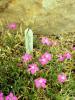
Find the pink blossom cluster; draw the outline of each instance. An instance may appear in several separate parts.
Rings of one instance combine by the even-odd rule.
[[[46,52],[39,58],[39,62],[42,63],[40,64],[44,66],[45,65],[50,61],[52,60],[52,55],[50,53]],[[46,88],[46,86],[47,80],[44,78],[40,77],[34,80],[34,85],[35,83],[36,88]],[[27,71],[33,75],[33,74],[37,74],[35,73],[40,70],[37,64],[35,63],[31,63],[33,64],[29,64],[28,67]],[[58,76],[58,79],[59,83],[64,83],[67,79],[66,75],[64,73],[60,73]],[[32,60],[32,56],[29,54],[25,53],[22,57],[23,62],[27,62]],[[66,53],[63,55],[59,55],[59,60],[62,61],[65,59],[70,59],[71,58],[71,54],[67,52],[68,53]]]
[[[46,79],[42,78],[38,78],[34,80],[34,81],[36,88],[46,88]],[[39,68],[37,64],[33,63],[28,65],[28,70],[26,70],[32,74],[35,74],[38,70],[39,72]],[[25,53],[22,57],[23,62],[26,62],[24,63],[31,61],[32,57],[30,54]],[[51,55],[49,53],[45,53],[43,56],[43,58],[44,56],[47,61],[51,60]]]
[[[46,65],[48,62],[52,60],[52,55],[50,53],[46,52],[39,58],[39,62],[43,65]],[[22,61],[26,63],[32,60],[32,56],[29,54],[25,53],[22,57]],[[32,68],[32,65],[29,65],[30,69]],[[34,64],[33,63],[33,65],[34,65]]]
[[[45,79],[41,77],[34,80],[34,81],[36,88],[46,88],[46,79]]]
[[[34,80],[34,81],[36,88],[46,88],[46,79],[45,79],[41,77],[42,78],[38,78]],[[32,74],[35,74],[38,70],[39,72],[39,68],[37,64],[33,63],[28,65],[28,70],[26,70]],[[41,58],[41,59],[45,59],[45,63],[43,60],[42,63],[40,59],[40,62],[42,65],[49,63],[47,62],[49,61],[52,59],[52,55],[47,52],[43,54]],[[24,54],[22,57],[22,60],[25,62],[27,62],[31,60],[32,58],[32,56],[28,54]]]
[[[35,64],[29,64],[28,68],[28,72],[30,72],[31,74],[35,74],[38,70],[39,72],[39,66],[38,68],[37,64],[33,63]]]
[[[46,37],[42,37],[41,42],[43,44],[49,46],[54,46],[58,45],[58,42],[53,40],[48,40],[50,39]]]
[[[0,92],[0,100],[4,100],[4,97],[2,92]]]
[[[18,98],[14,95],[13,94],[11,91],[5,98],[2,92],[0,94],[0,100],[18,100]]]
[[[52,60],[52,55],[50,53],[46,52],[39,58],[39,63],[40,61],[41,65],[45,66],[44,65],[48,64],[48,62]],[[46,86],[47,80],[44,78],[40,77],[34,80],[34,85],[35,83],[36,88],[46,88]],[[28,65],[28,70],[26,70],[32,74],[32,75],[36,73],[36,72],[40,70],[37,64],[33,63]],[[2,92],[0,94],[0,100],[18,100],[18,98],[14,95],[13,94],[11,91],[5,98]],[[55,42],[48,39],[50,38],[45,37],[42,37],[41,42],[43,44],[50,46],[55,45],[53,46],[57,45],[57,44],[56,40]],[[58,55],[58,60],[60,61],[64,61],[66,59],[71,59],[72,55],[71,57],[71,54],[68,52],[64,53],[63,55],[61,54]],[[57,77],[59,83],[64,83],[67,79],[67,77],[65,73],[60,73]],[[26,63],[32,60],[32,55],[25,53],[22,57],[22,61]],[[15,30],[17,26],[16,23],[10,23],[8,26],[9,29],[11,29]],[[75,47],[73,47],[73,50],[75,50]]]
[[[43,65],[45,65],[50,61],[52,60],[52,55],[49,53],[48,52],[44,53],[39,59],[39,62]]]
[[[64,61],[66,59],[71,59],[72,55],[68,52],[64,53],[63,55],[61,54],[58,55],[58,60],[60,61]]]
[[[64,83],[67,79],[67,78],[66,74],[62,73],[61,72],[58,76],[58,79],[59,83]]]
[[[38,78],[34,80],[34,81],[36,88],[46,88],[46,79],[45,79],[41,77],[42,78]],[[35,64],[29,64],[28,68],[28,72],[30,72],[31,74],[35,74],[38,70],[39,72],[39,66],[38,68],[37,64],[33,63]]]
[[[36,88],[46,88],[46,79],[42,78],[38,78],[34,80],[34,81]],[[38,70],[39,72],[39,69],[37,65],[38,64],[30,64],[28,69],[28,73],[29,71],[31,74],[35,74]]]
[[[41,42],[41,43],[49,46],[52,45],[52,41],[48,40],[50,39],[46,37],[42,37]]]
[[[43,66],[47,64],[48,64],[48,62],[52,60],[52,54],[51,54],[47,52],[45,52],[39,59],[40,64]],[[35,87],[38,88],[46,88],[46,86],[47,80],[45,78],[41,77],[37,78],[34,80]],[[40,70],[37,64],[35,63],[31,63],[33,64],[29,64],[28,67],[27,71],[33,75],[37,73],[35,72],[38,72]],[[64,61],[66,59],[71,59],[72,56],[70,52],[67,52],[63,54],[59,54],[58,57],[59,62],[60,61]],[[62,73],[58,74],[57,78],[59,83],[64,83],[67,79],[67,77],[65,73]],[[32,60],[32,55],[25,53],[22,57],[22,61],[26,63]],[[48,38],[44,37],[43,37],[41,41],[42,43],[48,45],[52,45],[52,40],[51,42]],[[56,41],[55,44],[53,45],[56,45]]]
[[[25,53],[22,57],[22,61],[26,63],[32,60],[32,55]]]
[[[7,27],[10,29],[15,30],[17,26],[16,23],[10,23],[10,25],[9,23]]]

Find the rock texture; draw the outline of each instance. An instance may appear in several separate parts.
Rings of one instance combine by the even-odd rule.
[[[71,32],[75,31],[75,0],[7,0],[7,3],[6,1],[5,3],[6,0],[3,0],[3,3],[2,0],[0,0],[1,4],[0,2],[0,19],[3,19],[7,21],[11,21],[24,22],[25,26],[26,27],[30,26],[36,33],[44,34],[57,33]],[[2,11],[2,6],[3,7],[6,7],[4,8],[3,9]],[[8,4],[7,5],[7,6],[4,5]]]

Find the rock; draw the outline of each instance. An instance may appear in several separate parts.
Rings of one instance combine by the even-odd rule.
[[[40,34],[45,34],[58,33],[71,32],[75,31],[75,0],[10,0],[12,2],[9,2],[9,0],[6,1],[8,1],[7,3],[8,3],[8,7],[5,8],[3,12],[0,13],[0,20],[1,18],[3,19],[9,21],[7,22],[13,21],[22,22],[25,24],[25,28],[26,27],[30,26],[34,31],[35,33]],[[1,6],[1,7],[6,4],[6,3],[4,5],[4,2]],[[1,2],[2,0],[0,1]]]

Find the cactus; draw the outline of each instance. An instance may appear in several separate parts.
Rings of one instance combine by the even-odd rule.
[[[24,33],[25,37],[25,43],[26,53],[30,54],[31,53],[33,52],[33,33],[31,29],[27,28]]]

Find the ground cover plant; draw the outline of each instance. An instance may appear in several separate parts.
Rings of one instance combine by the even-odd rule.
[[[69,36],[67,33],[57,34],[51,34],[50,36],[40,35],[39,36],[34,34],[33,51],[34,52],[30,54],[26,53],[26,50],[24,42],[24,28],[19,25],[15,23],[10,23],[6,24],[1,24],[0,29],[1,29],[0,36],[0,100],[75,100],[75,40],[75,36],[73,33],[69,33]]]

